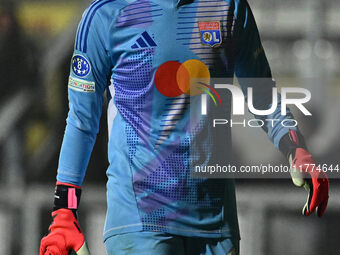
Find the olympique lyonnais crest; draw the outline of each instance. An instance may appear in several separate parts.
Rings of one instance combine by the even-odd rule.
[[[219,45],[222,43],[221,28],[220,23],[219,21],[213,22],[198,22],[201,35],[201,38],[202,44],[206,44],[212,46],[210,47],[214,47]]]

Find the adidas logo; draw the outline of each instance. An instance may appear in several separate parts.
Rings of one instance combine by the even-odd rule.
[[[136,43],[131,46],[132,49],[144,48],[155,47],[158,45],[155,42],[147,32],[145,32],[147,31],[143,32],[141,37],[136,40]]]

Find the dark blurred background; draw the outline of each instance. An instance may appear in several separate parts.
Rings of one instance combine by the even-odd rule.
[[[0,192],[0,255],[24,254],[29,255],[38,254],[39,240],[46,233],[50,220],[59,150],[62,140],[68,108],[67,99],[67,82],[76,29],[82,13],[91,1],[79,0],[68,1],[34,0],[16,1],[0,0]],[[340,2],[333,0],[285,0],[248,0],[253,10],[278,87],[301,86],[310,90],[313,98],[309,106],[314,116],[307,118],[296,114],[310,150],[319,163],[339,164],[340,102]],[[306,198],[305,192],[294,187],[289,178],[282,180],[237,180],[237,192],[242,241],[241,246],[242,255],[318,254],[339,255],[338,240],[340,236],[340,219],[338,214],[340,207],[338,181],[332,178],[329,211],[321,221],[315,217],[305,218],[299,215]],[[92,254],[105,254],[102,242],[102,234],[105,212],[105,189],[107,161],[106,145],[107,141],[105,109],[101,121],[102,127],[90,162],[84,186],[80,217]],[[284,159],[274,148],[261,130],[233,129],[234,155],[236,164],[284,163]]]

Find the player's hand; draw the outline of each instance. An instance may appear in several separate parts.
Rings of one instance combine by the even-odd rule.
[[[85,239],[77,220],[72,211],[68,209],[59,209],[51,213],[52,215],[53,221],[49,228],[50,233],[41,240],[40,251],[40,255],[68,255],[71,250],[73,250],[79,255],[89,255],[89,253],[85,241]]]
[[[299,187],[304,187],[309,194],[308,195],[307,201],[302,211],[303,215],[307,216],[311,214],[316,210],[319,217],[322,217],[325,212],[327,206],[329,195],[329,182],[327,177],[325,173],[317,167],[310,153],[306,150],[302,148],[296,148],[295,152],[290,155],[289,159],[291,166],[291,176],[294,184]]]

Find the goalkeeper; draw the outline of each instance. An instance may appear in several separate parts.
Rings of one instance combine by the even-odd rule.
[[[99,123],[105,94],[108,101],[108,127],[109,131],[108,156],[110,165],[107,170],[107,212],[104,233],[104,241],[108,255],[133,254],[139,255],[198,254],[213,255],[238,254],[240,237],[237,216],[234,181],[230,179],[191,179],[188,160],[192,137],[189,131],[190,97],[178,89],[176,75],[168,75],[185,67],[187,71],[199,76],[207,73],[206,66],[212,77],[232,78],[236,74],[245,90],[249,84],[242,82],[243,78],[265,78],[271,81],[259,85],[258,92],[254,97],[254,104],[263,109],[270,109],[272,88],[276,85],[271,78],[271,71],[263,49],[253,15],[246,0],[97,0],[86,10],[78,27],[68,86],[69,100],[69,113],[59,161],[52,222],[49,234],[41,240],[40,255],[66,255],[72,249],[81,254],[87,254],[85,239],[77,220],[77,210],[79,206],[82,183],[99,128]],[[280,125],[281,121],[292,119],[291,112],[282,117],[278,106],[274,114],[266,117],[282,120],[273,127],[269,126],[264,128],[273,144],[284,153],[294,166],[312,162],[312,158],[305,148],[301,134],[295,129],[289,129]],[[327,207],[328,193],[328,180],[322,171],[309,172],[299,168],[300,176],[293,175],[294,183],[309,189],[309,198],[303,213],[307,216],[317,209],[320,217]],[[218,139],[224,140],[226,157],[230,157],[231,146],[230,131]]]

